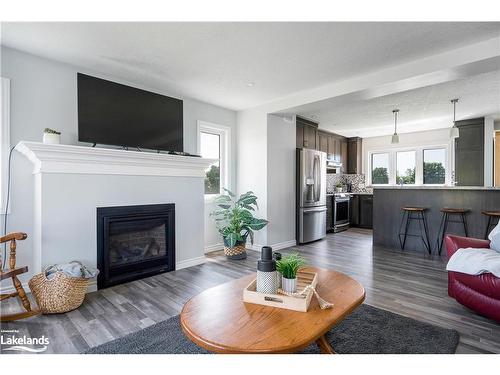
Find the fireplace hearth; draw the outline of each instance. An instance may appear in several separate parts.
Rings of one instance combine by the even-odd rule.
[[[112,207],[103,207],[97,208],[97,264],[100,271],[97,282],[100,289],[164,272],[175,270],[175,204],[160,204],[158,205],[143,205]]]

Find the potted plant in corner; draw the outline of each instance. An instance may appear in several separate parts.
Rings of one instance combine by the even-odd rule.
[[[295,293],[297,290],[297,273],[300,267],[305,264],[304,258],[297,253],[294,253],[287,256],[282,257],[282,259],[276,262],[276,266],[277,270],[282,277],[282,291],[289,293]]]
[[[224,189],[228,194],[221,195],[216,198],[214,202],[218,209],[209,214],[215,218],[219,233],[222,235],[224,244],[224,253],[230,259],[246,259],[246,253],[245,246],[248,235],[252,244],[254,239],[254,232],[263,228],[268,224],[267,220],[253,217],[252,211],[258,208],[257,203],[257,197],[250,191],[243,194],[238,198],[228,189]]]

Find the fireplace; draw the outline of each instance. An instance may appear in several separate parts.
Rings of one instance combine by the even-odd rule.
[[[97,208],[97,264],[100,271],[97,282],[99,289],[164,272],[175,270],[175,204],[159,204],[157,205],[143,205]]]

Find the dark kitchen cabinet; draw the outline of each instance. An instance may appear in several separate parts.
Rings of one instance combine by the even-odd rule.
[[[359,195],[352,195],[350,198],[350,216],[349,220],[350,226],[357,227],[359,224]]]
[[[318,130],[318,124],[310,120],[297,116],[296,121],[296,148],[306,148],[319,150],[328,154],[328,159],[342,164],[342,170],[345,174],[348,170],[349,156],[349,144],[348,139],[342,136],[322,130]],[[359,172],[352,172],[355,173],[361,173],[361,169],[359,168]]]
[[[296,123],[296,144],[297,148],[319,149],[318,140],[318,124],[306,119],[297,116]]]
[[[457,186],[484,186],[484,118],[478,118],[469,120],[457,121],[456,124],[459,129],[459,138],[455,138],[455,180]]]
[[[373,229],[373,195],[369,194],[356,194],[351,197],[350,206],[350,226],[355,227],[366,228]]]
[[[345,173],[347,169],[348,159],[348,149],[347,140],[344,138],[343,137],[340,141],[340,161],[342,164],[342,172],[344,172]]]
[[[351,174],[362,174],[362,139],[358,137],[347,138],[347,164],[346,173]]]
[[[327,232],[329,231],[333,231],[334,223],[333,225],[334,219],[333,221],[334,207],[334,197],[331,195],[327,195],[326,198],[327,215],[326,218],[326,228]]]
[[[359,195],[359,227],[364,228],[373,228],[373,195]]]
[[[320,131],[318,131],[318,137],[319,151],[326,152],[324,153],[329,153],[329,139],[330,135],[327,133]]]

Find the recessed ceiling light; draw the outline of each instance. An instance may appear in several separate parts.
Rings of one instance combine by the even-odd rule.
[[[254,82],[249,82],[245,85],[247,85],[247,87],[253,87],[255,85]]]
[[[312,115],[311,117],[312,119],[316,119],[319,117],[316,115]]]

